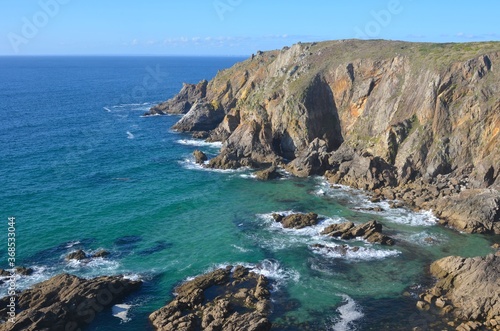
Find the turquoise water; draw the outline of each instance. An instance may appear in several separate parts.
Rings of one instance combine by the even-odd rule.
[[[331,188],[320,178],[299,179],[288,176],[281,180],[261,182],[254,179],[250,170],[224,172],[204,170],[194,164],[191,154],[197,147],[213,157],[221,146],[201,142],[168,130],[180,117],[140,117],[150,106],[174,95],[186,81],[193,83],[213,77],[218,70],[231,66],[241,58],[160,58],[64,57],[0,58],[0,140],[3,152],[0,161],[2,184],[0,217],[16,216],[17,264],[35,268],[35,275],[18,279],[20,289],[62,272],[69,272],[85,277],[107,274],[123,274],[144,279],[144,287],[124,303],[131,305],[126,322],[113,316],[111,309],[100,315],[87,330],[151,330],[146,317],[172,297],[172,289],[179,282],[222,265],[243,263],[273,279],[273,320],[276,330],[407,330],[424,317],[414,313],[415,295],[428,281],[426,266],[435,259],[449,255],[475,256],[490,253],[489,238],[462,234],[436,225],[431,214],[389,209],[386,203],[378,203],[385,211],[376,213],[365,210],[373,206],[362,193],[342,187]],[[322,228],[332,223],[345,221],[364,222],[374,219],[384,223],[384,232],[397,240],[397,245],[389,248],[358,241],[348,242],[330,240],[318,235]],[[317,212],[326,219],[319,226],[299,231],[281,229],[269,217],[273,211]],[[88,263],[67,263],[64,255],[79,248],[89,251],[105,249],[112,253],[108,259],[95,259]],[[316,243],[362,247],[357,253],[339,256],[309,248]],[[0,267],[7,267],[7,255],[4,249],[0,254]],[[7,288],[0,287],[3,296]]]

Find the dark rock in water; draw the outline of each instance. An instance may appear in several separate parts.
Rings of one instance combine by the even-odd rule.
[[[98,251],[93,254],[92,255],[93,258],[103,258],[110,255],[111,253],[108,251],[104,250],[100,250]]]
[[[88,254],[83,250],[80,249],[71,253],[66,256],[66,260],[77,260],[79,261],[88,259],[93,258],[103,258],[112,254],[108,251],[104,250],[100,250],[96,252],[93,254]]]
[[[325,250],[325,251],[330,253],[330,252],[334,253],[339,254],[343,256],[347,255],[348,252],[355,252],[359,251],[360,248],[356,246],[354,247],[350,247],[347,245],[333,246],[318,244],[313,244],[315,245],[311,245],[311,248],[317,250]]]
[[[271,327],[268,317],[270,310],[270,296],[268,280],[264,276],[255,274],[245,267],[239,266],[232,271],[231,267],[216,270],[212,272],[198,277],[181,285],[175,289],[176,295],[175,299],[162,308],[152,313],[149,318],[156,330],[168,331],[187,330],[227,330],[242,331],[246,330],[263,331],[268,331]]]
[[[132,235],[128,235],[130,236],[124,236],[119,238],[115,240],[114,244],[119,246],[123,245],[126,245],[135,244],[143,240],[141,236]]]
[[[71,253],[66,256],[66,260],[83,260],[87,258],[88,257],[86,253],[82,250],[78,250]]]
[[[0,324],[0,330],[20,331],[57,330],[77,330],[84,327],[93,321],[96,315],[108,307],[120,302],[127,296],[141,286],[142,282],[129,280],[119,276],[105,276],[92,279],[84,279],[68,274],[61,274],[36,285],[32,288],[16,294],[16,305],[18,310],[15,316],[15,324],[7,322],[9,309],[10,296],[0,299],[0,318],[4,324]]]
[[[273,214],[274,219],[282,224],[284,228],[291,228],[300,229],[309,226],[315,225],[319,222],[318,218],[318,214],[311,212],[307,214],[302,214],[298,213],[285,216],[278,214]]]
[[[19,266],[15,268],[15,272],[20,275],[28,276],[33,274],[34,270],[32,268],[28,268],[20,266]]]
[[[199,164],[203,164],[204,162],[208,160],[208,159],[207,155],[203,152],[199,150],[195,150],[193,153],[193,155],[195,158],[195,162]]]
[[[282,177],[281,176],[281,174],[276,170],[278,170],[276,166],[273,165],[273,166],[263,170],[255,172],[255,175],[257,179],[264,180],[270,180],[278,178]]]
[[[207,131],[194,131],[196,132],[192,132],[192,138],[199,139],[207,139],[209,136],[209,132]]]
[[[20,266],[18,266],[14,268],[14,274],[16,274],[26,276],[32,275],[34,271],[32,268],[28,268]],[[0,276],[5,277],[10,277],[12,273],[11,271],[4,269],[0,269]]]
[[[339,237],[342,239],[347,240],[352,239],[358,237],[362,237],[366,240],[371,243],[378,243],[384,245],[394,245],[395,243],[394,239],[391,238],[382,234],[382,225],[374,220],[363,224],[356,226],[351,222],[347,222],[339,224],[333,224],[324,229],[321,234],[326,235],[333,237]]]

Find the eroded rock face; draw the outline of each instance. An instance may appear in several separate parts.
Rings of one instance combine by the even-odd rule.
[[[175,291],[177,295],[175,299],[164,307],[152,313],[149,318],[156,330],[165,331],[225,330],[240,331],[246,330],[263,331],[270,330],[271,324],[267,318],[270,311],[270,293],[268,287],[268,281],[264,276],[255,274],[245,267],[239,266],[235,268],[230,267],[219,269],[207,274],[198,277],[179,286]]]
[[[75,330],[92,322],[97,314],[106,308],[120,302],[127,296],[138,289],[142,282],[126,279],[121,276],[105,276],[87,280],[68,274],[61,274],[36,285],[31,289],[26,290],[16,295],[16,304],[18,309],[14,325],[9,322],[0,325],[0,330],[9,330],[13,331],[22,330],[36,331],[41,330],[52,330],[56,331]],[[2,319],[8,318],[8,306],[10,297],[0,299],[0,315]]]
[[[191,108],[194,103],[201,99],[205,98],[206,95],[208,82],[205,79],[197,84],[184,84],[180,92],[175,96],[171,99],[158,105],[154,106],[145,114],[146,116],[151,115],[180,114],[186,114]]]
[[[494,330],[500,330],[500,308],[500,288],[498,282],[500,278],[500,256],[491,254],[485,257],[464,258],[455,256],[446,257],[433,263],[430,269],[433,276],[437,278],[435,286],[421,295],[420,306],[431,305],[438,308],[444,314],[460,321],[474,322],[478,328],[485,327]]]

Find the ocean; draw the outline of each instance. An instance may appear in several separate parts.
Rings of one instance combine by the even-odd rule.
[[[204,142],[170,130],[180,116],[142,116],[151,106],[175,95],[185,82],[192,83],[213,78],[218,71],[231,66],[242,58],[188,57],[0,57],[0,140],[2,151],[0,170],[2,182],[0,216],[3,220],[4,245],[0,245],[0,268],[7,268],[7,221],[10,216],[16,217],[16,264],[34,268],[34,275],[18,277],[17,286],[23,289],[65,271],[83,277],[120,274],[144,280],[143,289],[126,299],[127,314],[117,315],[111,308],[99,315],[86,330],[151,330],[147,316],[173,298],[173,288],[182,281],[221,266],[243,264],[269,277],[272,282],[273,330],[410,330],[415,326],[426,326],[434,317],[415,311],[416,296],[429,281],[427,267],[431,261],[450,255],[475,256],[491,253],[489,239],[480,235],[466,235],[438,225],[431,213],[389,208],[387,202],[373,203],[362,192],[340,186],[332,188],[320,177],[301,179],[285,174],[283,179],[266,182],[257,181],[249,168],[236,171],[206,170],[195,164],[192,152],[199,148],[211,157],[217,154],[221,144]],[[327,225],[346,221],[365,222],[373,219],[384,224],[384,233],[396,239],[397,245],[390,247],[370,244],[361,240],[347,242],[325,238],[319,234]],[[318,226],[300,230],[285,230],[271,219],[272,212],[318,212],[324,219]],[[111,252],[110,257],[81,262],[66,262],[64,256],[77,249],[93,252],[103,248]],[[343,255],[310,248],[315,244],[359,246],[360,250]],[[0,288],[0,296],[8,295],[4,283]]]

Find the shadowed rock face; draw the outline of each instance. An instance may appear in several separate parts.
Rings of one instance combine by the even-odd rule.
[[[467,175],[470,189],[500,189],[500,71],[495,69],[500,62],[500,43],[439,44],[380,41],[343,40],[309,44],[299,44],[280,50],[260,53],[220,73],[202,89],[203,83],[185,86],[179,95],[168,101],[163,112],[176,112],[187,104],[192,105],[187,114],[173,128],[198,134],[203,130],[209,141],[224,141],[220,155],[209,161],[209,168],[261,167],[274,163],[299,176],[322,175],[328,170],[332,181],[364,189],[374,190],[389,187],[400,187],[421,178],[435,178],[439,175]],[[498,232],[491,226],[463,226],[449,215],[450,225],[468,231]],[[483,215],[495,213],[487,210]],[[205,92],[196,94],[197,89]]]
[[[92,322],[97,314],[101,312],[106,308],[118,303],[141,286],[142,281],[134,281],[118,276],[105,276],[87,280],[68,274],[61,274],[36,285],[31,289],[26,290],[16,295],[16,303],[17,311],[14,324],[8,322],[0,325],[0,330],[14,331],[19,330],[52,330],[56,331],[75,330]],[[10,297],[0,298],[0,313],[3,319],[8,319]]]
[[[179,286],[175,291],[177,295],[175,299],[162,308],[152,313],[149,318],[156,330],[165,331],[226,330],[241,331],[247,330],[262,331],[270,330],[271,324],[267,318],[270,311],[270,294],[267,280],[264,276],[258,275],[241,266],[232,269],[232,267],[220,269],[198,277]]]

